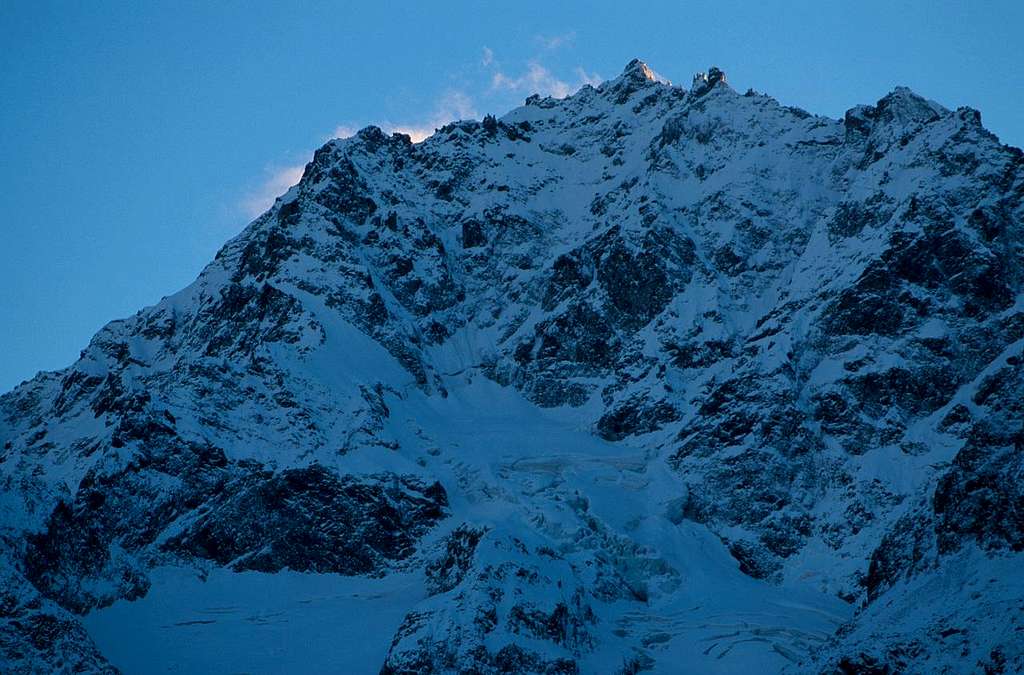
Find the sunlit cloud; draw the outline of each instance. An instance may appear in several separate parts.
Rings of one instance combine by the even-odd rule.
[[[435,130],[453,121],[480,117],[472,97],[464,92],[456,90],[449,90],[435,103],[434,110],[422,120],[400,123],[384,120],[375,122],[375,125],[387,133],[400,133],[409,135],[413,142],[418,143],[433,134]],[[350,124],[345,124],[337,126],[329,138],[343,139],[355,136],[362,127]]]
[[[492,78],[492,88],[498,90],[505,90],[531,94],[536,93],[546,96],[553,96],[557,98],[563,98],[570,93],[570,85],[556,77],[545,67],[535,61],[530,62],[525,73],[518,77],[511,77],[502,72],[495,73]]]
[[[334,130],[330,136],[325,140],[338,139],[342,139],[349,138],[356,135],[359,131],[359,127],[348,125],[339,125]]]
[[[589,74],[581,68],[576,69],[577,81],[571,84],[559,78],[537,61],[531,61],[527,66],[526,72],[517,77],[512,77],[503,72],[497,72],[492,76],[491,85],[492,90],[502,90],[530,94],[537,94],[559,98],[564,98],[584,84],[595,85],[601,83],[596,74]]]
[[[240,204],[242,210],[249,218],[255,218],[263,213],[272,206],[276,198],[283,194],[300,180],[306,165],[296,165],[271,169],[267,170],[267,176],[263,183],[253,192],[245,197]]]
[[[478,118],[480,116],[471,97],[462,91],[448,91],[437,102],[433,113],[425,121],[411,124],[398,124],[384,123],[380,127],[388,132],[395,132],[409,135],[413,143],[418,143],[433,134],[435,130],[453,121]]]

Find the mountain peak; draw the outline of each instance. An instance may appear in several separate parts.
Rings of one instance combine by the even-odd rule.
[[[602,84],[599,90],[611,95],[615,103],[624,103],[633,93],[657,83],[671,84],[661,78],[645,63],[639,59],[632,59],[625,67],[621,75]]]
[[[950,113],[946,108],[917,94],[906,86],[897,86],[874,105],[858,105],[845,112],[844,123],[848,131],[860,134],[874,134],[883,133],[903,135],[908,126],[927,124],[938,120]]]
[[[919,122],[932,121],[949,112],[946,108],[935,102],[927,99],[905,86],[898,86],[877,102],[875,108],[881,113],[887,113],[897,119],[910,120]]]
[[[1024,309],[1024,164],[962,108],[956,118],[903,88],[836,121],[732,90],[718,67],[696,76],[693,91],[670,86],[642,61],[632,60],[618,77],[567,98],[539,97],[501,116],[446,124],[424,144],[373,126],[319,148],[299,183],[228,243],[191,286],[98,333],[74,366],[36,377],[0,399],[0,672],[112,672],[101,651],[129,672],[184,658],[197,670],[337,670],[337,636],[363,645],[347,669],[357,672],[602,672],[611,663],[668,671],[684,658],[697,670],[895,671],[1024,670],[1023,620],[1002,608],[1024,606],[1021,466]],[[167,607],[180,616],[204,616],[214,604],[238,609],[203,625],[202,648],[166,638]],[[279,641],[291,652],[261,652],[266,634],[240,636],[236,622],[272,612],[300,639]],[[721,636],[722,617],[769,617],[736,626]],[[657,610],[688,606],[680,621]],[[126,633],[148,648],[123,650]],[[306,606],[327,590],[338,600]]]
[[[621,79],[634,81],[641,84],[645,81],[655,82],[659,79],[646,63],[637,58],[633,58],[625,67],[621,75]]]

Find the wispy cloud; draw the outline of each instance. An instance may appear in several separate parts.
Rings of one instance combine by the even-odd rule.
[[[405,123],[397,123],[385,120],[377,122],[377,126],[387,133],[401,133],[409,135],[412,141],[418,143],[433,134],[435,130],[453,121],[480,117],[472,97],[464,92],[456,90],[449,90],[436,102],[433,112],[423,119]],[[346,124],[336,127],[330,138],[347,138],[355,135],[361,127]]]
[[[240,204],[242,210],[249,218],[254,218],[260,215],[272,206],[276,198],[284,193],[301,179],[305,166],[305,164],[272,168],[267,169],[265,179],[258,188],[246,196]]]
[[[480,117],[472,98],[464,92],[455,90],[448,90],[437,102],[433,113],[426,120],[409,124],[396,124],[386,123],[381,126],[385,131],[403,133],[409,135],[412,141],[417,143],[432,135],[435,130],[453,121]]]
[[[359,131],[359,127],[350,125],[339,125],[334,130],[325,140],[329,140],[337,138],[342,139],[348,138],[356,135]]]
[[[576,67],[575,72],[581,84],[588,84],[595,87],[601,84],[603,80],[597,72],[591,73],[587,73],[585,69],[581,67]]]
[[[565,46],[570,46],[575,43],[576,35],[576,31],[570,31],[563,34],[550,36],[542,35],[535,36],[534,40],[545,49],[552,50]]]
[[[495,73],[492,78],[492,88],[498,90],[506,90],[518,92],[533,93],[560,98],[567,96],[570,92],[568,84],[555,76],[546,68],[534,60],[529,63],[525,73],[517,77],[511,77],[502,72]]]
[[[492,50],[488,47],[484,46],[482,51],[481,64],[484,68],[490,66],[493,62],[494,58],[494,54]]]
[[[576,69],[577,81],[571,84],[559,78],[537,61],[532,61],[528,63],[526,71],[518,77],[512,77],[500,71],[492,75],[491,86],[493,90],[503,90],[531,94],[537,93],[543,96],[552,96],[556,98],[564,98],[584,84],[596,84],[600,82],[596,74],[589,74],[581,68]]]

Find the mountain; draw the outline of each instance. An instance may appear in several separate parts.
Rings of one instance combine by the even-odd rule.
[[[753,92],[737,93],[714,67],[686,89],[660,81],[637,60],[618,77],[560,100],[535,96],[503,117],[451,123],[421,143],[371,127],[318,149],[300,181],[222,250],[191,286],[99,331],[72,367],[39,375],[0,398],[0,662],[5,672],[180,671],[466,673],[1020,672],[1024,666],[1024,295],[1024,155],[986,131],[975,109],[949,110],[902,87],[834,121]]]

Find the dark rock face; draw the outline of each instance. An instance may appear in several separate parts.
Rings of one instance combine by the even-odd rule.
[[[17,569],[9,569],[0,573],[0,660],[5,672],[19,675],[44,672],[40,664],[47,664],[52,671],[57,672],[117,674],[118,670],[109,664],[96,648],[83,627],[72,614],[39,594]]]
[[[595,645],[593,639],[587,630],[587,624],[593,623],[595,618],[588,608],[580,606],[580,599],[577,595],[573,609],[563,602],[558,602],[550,612],[521,606],[513,607],[509,619],[509,628],[512,632],[550,641],[558,645],[562,645],[575,650],[591,648]]]
[[[468,220],[463,222],[462,227],[462,244],[465,249],[474,248],[482,246],[487,243],[486,235],[483,230],[483,226],[477,220]]]
[[[450,591],[461,583],[472,565],[474,553],[479,542],[485,531],[460,524],[447,538],[443,555],[428,565],[425,570],[427,578],[428,589],[434,594]]]
[[[340,214],[357,222],[363,222],[377,211],[378,205],[373,199],[367,196],[367,187],[354,164],[338,152],[336,146],[329,144],[315,153],[312,164],[307,168],[310,180],[318,181],[326,176],[328,187],[320,193],[317,202],[332,213]],[[378,134],[364,134],[359,139],[371,147],[389,143],[377,129]],[[398,140],[394,140],[391,149],[402,152],[405,146]]]
[[[538,324],[535,330],[536,340],[532,346],[521,345],[516,351],[516,360],[523,364],[535,361],[545,364],[559,365],[563,362],[597,368],[610,366],[612,356],[611,343],[614,338],[614,332],[600,313],[587,304],[579,303],[573,305],[552,319]]]
[[[55,599],[72,611],[82,613],[93,607],[106,605],[120,597],[136,598],[146,594],[149,585],[143,567],[131,555],[149,546],[175,518],[195,507],[221,488],[230,475],[223,452],[216,448],[160,440],[168,431],[157,426],[161,433],[145,436],[153,444],[125,468],[110,475],[92,471],[84,476],[72,501],[59,503],[50,514],[42,531],[29,536],[26,557],[26,576],[46,595]]]
[[[939,479],[928,504],[900,519],[872,555],[866,583],[869,598],[876,598],[903,578],[922,573],[944,556],[949,556],[970,545],[994,552],[1019,552],[1024,549],[1024,523],[1019,514],[1024,498],[1020,478],[1024,456],[1024,446],[1019,432],[1009,436],[993,434],[988,430],[977,429],[957,454],[950,469]]]
[[[624,326],[634,328],[647,324],[663,310],[673,294],[659,257],[654,253],[644,252],[634,256],[619,243],[605,254],[597,265],[597,278],[610,303],[613,313]]]
[[[952,470],[941,479],[932,499],[936,520],[935,528],[939,554],[949,553],[957,550],[972,540],[985,549],[1024,551],[1024,484],[1020,479],[1024,470],[1024,436],[1019,433],[1011,437],[985,436],[969,438],[966,446],[957,454]]]
[[[318,465],[272,473],[255,464],[229,464],[217,448],[169,448],[166,455],[142,456],[125,471],[109,476],[86,475],[72,504],[60,503],[47,520],[44,532],[29,536],[25,575],[44,593],[72,611],[82,613],[120,598],[134,599],[145,595],[150,583],[137,558],[156,554],[151,547],[169,526],[201,505],[204,514],[158,548],[180,556],[207,559],[237,570],[277,571],[284,569],[351,574],[378,574],[390,562],[410,556],[418,539],[446,514],[446,493],[439,484],[428,485],[409,477],[379,476],[368,479],[341,476]],[[168,492],[168,482],[179,487]]]
[[[893,604],[888,599],[904,587],[927,582],[932,577],[955,578],[960,586],[970,586],[971,572],[984,569],[985,562],[970,557],[980,555],[1000,560],[1024,551],[1024,521],[1019,517],[1024,500],[1021,477],[1024,470],[1024,407],[1020,406],[1021,374],[1019,356],[1009,356],[1005,365],[981,380],[972,401],[987,408],[984,421],[973,424],[948,468],[938,477],[929,496],[921,499],[890,527],[871,556],[864,582],[868,603],[863,610],[862,623],[880,620],[874,616]],[[1024,630],[1024,623],[1014,611],[1007,617],[1004,604],[1017,602],[1012,588],[987,594],[974,590],[966,607],[956,605],[956,598],[928,597],[927,603],[941,606],[924,628],[934,637],[912,636],[899,649],[883,641],[866,644],[870,653],[857,657],[843,656],[839,663],[868,664],[885,672],[907,671],[923,660],[942,658],[945,651],[958,660],[975,657],[978,669],[987,672],[1011,672],[1024,666],[1024,650],[1000,645],[1000,630],[1014,636]],[[950,636],[970,631],[970,621],[999,616],[999,629],[956,647],[949,642]],[[958,424],[970,423],[962,411],[951,410],[943,424],[952,416]],[[858,647],[858,639],[847,638],[848,646],[841,640],[839,654]],[[988,573],[985,580],[990,585],[1000,580]],[[857,623],[846,630],[856,637]]]
[[[598,420],[597,427],[598,434],[607,440],[616,441],[633,435],[652,432],[661,429],[666,423],[674,421],[680,417],[672,404],[664,400],[652,403],[642,398],[633,398],[624,402],[617,408],[605,414]]]
[[[275,572],[282,569],[349,574],[379,573],[387,561],[404,559],[412,553],[416,540],[445,514],[446,494],[440,484],[425,485],[413,479],[386,476],[367,481],[338,476],[316,465],[303,469],[287,470],[274,476],[243,479],[243,485],[230,487],[212,501],[206,513],[179,535],[169,540],[163,548],[178,553],[208,559],[236,570]]]

